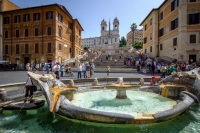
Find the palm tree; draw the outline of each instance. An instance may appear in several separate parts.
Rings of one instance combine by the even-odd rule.
[[[131,28],[132,31],[134,31],[137,27],[136,23],[133,23],[130,28]]]
[[[134,32],[137,27],[136,23],[132,23],[131,27],[130,27],[133,33],[132,42],[134,45]]]

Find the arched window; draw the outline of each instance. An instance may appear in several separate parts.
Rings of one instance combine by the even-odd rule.
[[[117,42],[117,38],[115,38],[115,42]]]
[[[104,30],[104,27],[102,27],[102,30]]]

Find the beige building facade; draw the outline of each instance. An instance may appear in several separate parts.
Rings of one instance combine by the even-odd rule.
[[[50,62],[55,61],[62,62],[67,59],[75,57],[81,54],[82,47],[81,44],[81,33],[83,29],[77,19],[73,19],[72,15],[70,14],[64,6],[57,4],[33,7],[2,12],[3,20],[3,59],[8,61],[14,64],[18,64],[22,67],[27,63],[35,64],[38,63]]]
[[[173,59],[177,59],[179,61],[185,61],[196,62],[200,60],[200,0],[166,0],[157,8],[152,10],[142,22],[139,26],[143,26],[143,37],[144,35],[143,44],[143,52],[149,56],[160,57],[169,57]]]
[[[0,12],[5,11],[19,9],[19,7],[13,3],[8,0],[0,0]],[[3,17],[2,19],[2,14],[0,14],[0,60],[3,60],[3,46],[2,37],[2,33],[3,29],[2,31],[3,22],[2,24]]]
[[[143,30],[141,30],[135,29],[134,31],[130,31],[127,35],[127,44],[130,45],[134,44],[139,41],[143,41]]]

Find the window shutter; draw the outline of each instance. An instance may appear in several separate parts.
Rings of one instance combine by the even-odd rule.
[[[19,18],[19,23],[20,21],[20,15],[18,16]]]
[[[8,45],[5,45],[5,54],[8,54]]]
[[[51,19],[53,19],[53,11],[51,11]]]
[[[30,14],[28,14],[28,21],[30,21]]]
[[[199,24],[199,20],[200,22],[199,17],[200,13],[197,13],[196,16],[196,24]]]
[[[171,30],[173,30],[173,21],[171,21]]]
[[[14,17],[14,21],[16,24],[17,20],[17,16]]]
[[[48,19],[48,12],[46,12],[46,19]]]
[[[177,29],[178,27],[178,17],[177,19]]]
[[[23,16],[23,20],[25,23],[26,18],[25,17],[25,13]]]
[[[38,17],[40,21],[40,13],[38,13]]]
[[[171,11],[175,10],[173,9],[174,7],[174,2],[171,2]]]

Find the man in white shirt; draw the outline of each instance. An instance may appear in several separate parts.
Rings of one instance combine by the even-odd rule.
[[[53,66],[54,72],[55,70],[56,78],[58,79],[61,77],[59,75],[60,67],[59,63],[55,63],[57,64]]]
[[[82,69],[82,65],[78,64],[80,65],[77,67],[78,73],[78,78],[81,78]]]

